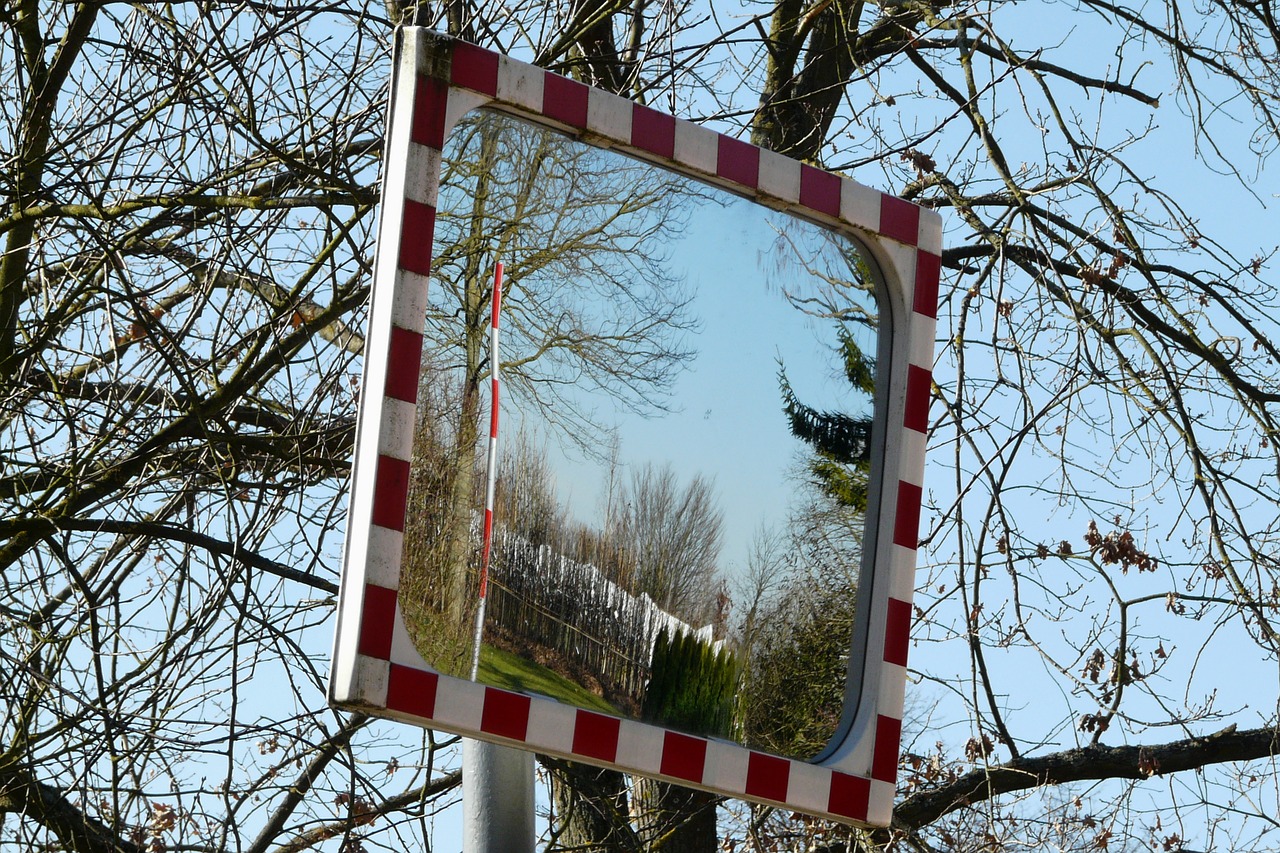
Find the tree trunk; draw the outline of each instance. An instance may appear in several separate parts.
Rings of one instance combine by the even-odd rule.
[[[637,779],[635,787],[635,804],[633,816],[645,853],[715,853],[718,848],[716,814],[717,796],[657,780]]]
[[[556,840],[551,849],[570,851],[592,851],[596,853],[631,853],[639,848],[639,840],[628,824],[628,801],[625,776],[619,771],[566,762],[546,762],[551,768],[552,790],[556,818]]]

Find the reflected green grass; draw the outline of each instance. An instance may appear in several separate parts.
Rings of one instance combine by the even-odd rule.
[[[518,655],[487,645],[482,646],[478,680],[489,685],[519,692],[543,695],[564,703],[589,710],[617,716],[620,712],[603,699],[548,669]]]

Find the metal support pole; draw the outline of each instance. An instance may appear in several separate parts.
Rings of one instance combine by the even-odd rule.
[[[535,842],[534,758],[532,753],[472,739],[463,739],[463,756],[464,853],[533,853]]]

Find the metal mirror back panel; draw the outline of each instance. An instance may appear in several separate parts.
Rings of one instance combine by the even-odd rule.
[[[400,609],[413,644],[433,669],[465,679],[472,672],[482,573],[487,577],[478,676],[483,683],[794,758],[812,758],[832,738],[841,719],[862,556],[874,418],[880,278],[866,250],[851,238],[678,174],[500,112],[479,109],[463,116],[446,139],[442,157],[401,560]],[[498,377],[502,389],[490,561],[482,553],[494,371],[489,340],[497,262],[504,264]]]

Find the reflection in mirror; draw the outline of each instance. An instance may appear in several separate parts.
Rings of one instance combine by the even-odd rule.
[[[429,665],[458,678],[470,675],[478,586],[491,366],[487,359],[494,263],[505,265],[500,376],[503,392],[493,549],[478,678],[485,683],[803,759],[821,750],[840,720],[866,504],[879,315],[868,257],[851,239],[720,190],[500,113],[469,114],[450,135],[443,156],[399,600],[414,643]]]

